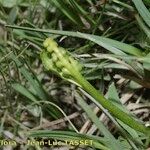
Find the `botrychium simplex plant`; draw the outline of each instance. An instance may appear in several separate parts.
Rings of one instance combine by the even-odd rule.
[[[47,38],[44,42],[43,44],[45,49],[41,52],[41,57],[43,64],[47,70],[53,71],[64,79],[75,83],[85,90],[87,92],[97,101],[115,117],[134,129],[143,133],[150,135],[150,128],[144,126],[144,125],[137,121],[126,113],[124,112],[110,101],[106,99],[100,91],[97,91],[84,77],[81,73],[82,67],[82,65],[76,60],[63,48],[58,46],[58,45],[53,39],[49,38]]]
[[[46,49],[41,54],[41,58],[44,65],[46,69],[53,71],[57,74],[61,76],[61,77],[74,83],[77,84],[76,79],[74,77],[75,74],[79,74],[77,73],[82,70],[82,65],[72,57],[69,54],[64,48],[60,47],[58,47],[57,43],[53,40],[49,38],[47,38],[44,42],[43,44]]]

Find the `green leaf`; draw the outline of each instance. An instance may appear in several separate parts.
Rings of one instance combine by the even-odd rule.
[[[16,6],[17,7],[13,7],[10,12],[8,18],[7,22],[10,24],[13,24],[15,21],[17,17],[18,13],[18,7]]]
[[[61,0],[51,0],[51,2],[53,2],[57,8],[59,8],[70,20],[76,24],[78,24],[83,25],[80,18],[77,14],[78,13],[75,13],[74,9],[73,9],[68,6],[67,5],[66,1],[65,3],[64,0],[59,1]]]
[[[119,120],[118,119],[119,125],[120,123],[122,127],[127,131],[128,131],[128,132],[133,138],[135,142],[136,140],[136,143],[143,145],[142,140],[141,142],[140,136],[138,132],[132,128],[128,126]]]
[[[18,0],[0,0],[0,3],[4,6],[2,7],[6,7],[10,8],[16,5],[17,5]]]
[[[150,30],[145,24],[139,16],[140,15],[135,15],[137,21],[142,30],[143,30],[149,39],[150,39]]]
[[[140,57],[144,55],[143,54],[141,50],[135,47],[128,44],[111,39],[103,37],[104,36],[99,36],[90,34],[86,34],[78,32],[63,31],[57,30],[51,30],[37,29],[25,27],[16,26],[8,25],[5,27],[8,27],[18,29],[33,31],[46,33],[50,33],[54,34],[70,36],[75,37],[81,38],[93,41],[95,43],[96,43],[101,46],[113,53],[119,55],[126,55],[126,53]]]
[[[109,87],[108,90],[106,97],[109,97],[107,98],[113,101],[121,103],[118,95],[117,90],[113,82]]]
[[[88,16],[88,12],[87,12],[81,7],[82,6],[78,4],[76,0],[69,0],[70,4],[73,8],[74,9],[76,10],[78,14],[82,15],[82,17],[84,17],[89,23],[94,24],[96,23],[92,18],[89,14]]]
[[[107,92],[106,95],[107,99],[110,100],[113,104],[119,108],[121,109],[119,110],[121,110],[129,115],[132,115],[130,116],[133,117],[131,116],[133,115],[129,114],[129,112],[123,104],[122,106],[122,102],[121,104],[117,91],[117,90],[113,82],[109,87]]]
[[[142,1],[143,0],[132,0],[135,5],[135,6],[137,9],[139,13],[147,25],[150,27],[150,13],[148,9],[146,7]]]
[[[20,93],[34,102],[37,102],[37,100],[33,94],[27,89],[25,87],[18,83],[13,83],[12,86],[14,89]]]
[[[150,53],[148,54],[144,57],[142,58],[143,64],[143,66],[145,69],[150,71]]]
[[[125,55],[125,53],[126,53],[137,56],[141,56],[143,55],[140,49],[137,48],[128,44],[123,43],[115,40],[99,36],[95,35],[90,35],[89,33],[89,35],[81,33],[79,33],[80,35],[86,39],[90,40],[105,48],[115,54],[120,55]]]
[[[48,95],[42,86],[39,81],[33,73],[30,72],[32,72],[31,70],[29,71],[17,57],[13,54],[11,54],[10,57],[16,64],[19,69],[19,70],[21,73],[26,79],[30,84],[30,85],[33,89],[35,94],[38,98],[38,99],[45,100],[49,100],[53,102],[54,102],[54,99]],[[49,107],[49,108],[51,111],[51,115],[55,118],[59,118],[61,115],[59,111],[53,107]],[[27,92],[26,90],[26,93],[27,94],[30,94],[28,93]],[[23,90],[19,91],[22,92],[22,91]],[[19,90],[18,87],[17,89]],[[24,94],[25,94],[25,93],[21,93]],[[31,94],[30,97],[31,99]],[[32,100],[34,100],[33,98]]]
[[[104,137],[108,139],[108,144],[107,142],[108,147],[112,149],[112,150],[121,149],[123,148],[120,142],[116,140],[113,136],[103,124],[97,117],[93,112],[89,106],[85,103],[81,96],[77,93],[76,92],[75,96],[78,102],[78,103],[87,114],[88,116],[97,127],[100,131],[101,132],[103,133]]]

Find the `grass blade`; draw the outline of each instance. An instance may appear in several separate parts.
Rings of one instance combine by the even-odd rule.
[[[150,40],[150,29],[147,27],[139,16],[140,15],[135,15],[135,17],[138,23],[141,28],[145,33]]]
[[[67,6],[65,2],[63,0],[59,1],[61,0],[54,0],[50,1],[53,2],[57,8],[59,8],[70,20],[76,24],[78,24],[83,25],[81,21],[81,20],[77,14],[78,13],[73,12],[75,11],[73,10]]]
[[[132,0],[139,13],[147,25],[150,27],[150,13],[148,9],[146,7],[142,1],[143,0]]]
[[[111,52],[115,54],[121,55],[125,55],[124,51],[125,52],[136,56],[143,56],[142,51],[139,49],[135,47],[128,44],[107,38],[100,36],[93,35],[89,34],[86,34],[78,32],[64,31],[56,30],[52,30],[36,29],[26,27],[14,26],[10,25],[6,25],[6,27],[14,28],[17,29],[33,31],[38,32],[48,33],[62,35],[76,37],[85,39],[90,40],[99,45],[105,48]]]
[[[103,133],[104,137],[108,139],[108,145],[110,146],[107,146],[113,150],[120,149],[122,149],[123,148],[121,144],[122,143],[118,143],[120,142],[116,140],[113,136],[107,129],[103,124],[97,117],[93,112],[89,106],[84,101],[78,93],[75,93],[75,96],[78,102],[78,103],[87,114],[89,118],[90,118],[100,131],[101,132]]]
[[[104,142],[103,143],[105,142],[103,138],[98,137],[94,136],[91,136],[83,134],[67,131],[57,131],[43,130],[45,131],[40,130],[39,131],[35,131],[29,132],[29,137],[46,137],[60,140],[64,141],[69,140],[93,140],[93,145],[91,147],[103,150],[111,150],[105,146],[100,143]]]
[[[17,91],[28,98],[34,102],[37,102],[37,100],[33,94],[23,86],[22,85],[18,83],[14,83],[13,85],[12,83],[12,87]]]

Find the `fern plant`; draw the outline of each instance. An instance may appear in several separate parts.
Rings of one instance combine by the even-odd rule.
[[[82,65],[70,55],[69,54],[64,48],[58,46],[58,45],[53,39],[49,38],[47,38],[44,42],[43,44],[45,49],[42,51],[41,56],[42,61],[45,68],[56,73],[57,74],[62,77],[62,78],[74,83],[82,88],[86,91],[97,101],[115,117],[120,120],[124,123],[136,130],[149,135],[150,133],[150,129],[144,126],[144,125],[137,121],[126,113],[120,109],[110,101],[105,98],[102,93],[101,93],[94,88],[84,77],[81,73],[82,67]]]

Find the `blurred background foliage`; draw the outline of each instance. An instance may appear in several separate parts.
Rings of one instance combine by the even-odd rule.
[[[117,101],[120,108],[126,111],[131,111],[138,120],[143,122],[146,126],[150,126],[150,93],[150,12],[150,0],[129,0],[125,1],[113,0],[87,0],[83,1],[75,0],[0,0],[0,114],[1,118],[0,125],[0,130],[1,138],[6,138],[15,139],[18,143],[23,142],[27,138],[24,132],[29,130],[36,131],[39,129],[51,129],[43,133],[39,132],[41,136],[48,136],[52,138],[56,135],[55,138],[60,139],[67,135],[66,139],[76,137],[93,139],[95,143],[92,149],[119,149],[120,147],[126,150],[131,149],[148,149],[150,140],[144,135],[119,122],[113,121],[114,119],[108,112],[104,114],[93,102],[95,101],[86,93],[74,85],[62,80],[54,74],[45,70],[40,60],[39,55],[43,47],[43,42],[46,37],[52,37],[56,39],[60,46],[65,48],[77,59],[83,64],[84,68],[82,74],[99,90],[111,101]],[[30,149],[33,147],[22,145],[12,148],[13,149]],[[53,132],[49,132],[56,129],[62,130],[62,132]],[[42,149],[35,145],[34,149]],[[108,143],[112,140],[110,146]],[[82,148],[86,150],[91,148]],[[38,131],[36,136],[39,136]]]

